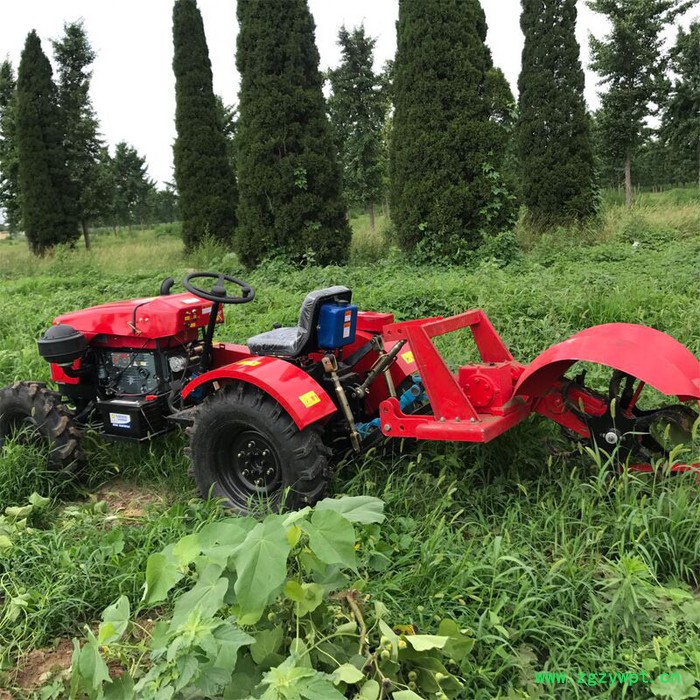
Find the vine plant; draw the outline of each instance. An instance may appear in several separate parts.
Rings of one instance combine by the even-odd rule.
[[[420,634],[412,625],[390,625],[386,606],[362,593],[363,583],[357,561],[358,550],[372,549],[378,541],[380,523],[384,520],[383,503],[377,498],[361,496],[323,500],[314,507],[287,514],[270,514],[261,523],[250,517],[227,518],[207,525],[148,558],[143,599],[133,615],[124,595],[105,610],[97,634],[87,629],[84,644],[74,640],[70,697],[108,700],[210,698],[229,700],[390,700],[442,700],[456,697],[463,685],[452,671],[471,650],[473,642],[452,620],[442,620],[437,635]],[[172,612],[149,628],[144,622],[145,609],[166,604]]]

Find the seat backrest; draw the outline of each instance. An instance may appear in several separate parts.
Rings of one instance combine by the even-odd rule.
[[[310,292],[305,298],[300,310],[298,325],[301,345],[298,354],[304,354],[317,348],[309,347],[316,343],[316,328],[318,324],[320,310],[323,305],[330,302],[345,302],[349,304],[352,300],[352,290],[344,286],[335,286]]]

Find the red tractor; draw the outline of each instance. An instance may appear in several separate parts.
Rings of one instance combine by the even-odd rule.
[[[81,463],[80,436],[89,425],[111,440],[146,441],[182,425],[189,432],[194,476],[202,493],[219,496],[241,513],[260,505],[296,507],[319,500],[327,488],[332,453],[349,446],[359,453],[382,438],[487,442],[536,413],[549,417],[579,438],[587,440],[638,470],[648,471],[670,456],[676,442],[690,442],[698,414],[690,405],[700,401],[700,362],[689,350],[663,332],[639,325],[616,323],[590,328],[547,350],[526,367],[514,359],[483,311],[475,309],[449,318],[435,317],[396,323],[392,314],[357,310],[349,288],[336,286],[311,292],[302,303],[297,327],[274,329],[249,338],[245,345],[214,342],[215,325],[223,321],[223,305],[253,302],[256,293],[248,284],[223,274],[198,272],[184,277],[185,293],[171,294],[173,279],[164,280],[159,296],[105,304],[60,316],[38,342],[39,354],[50,363],[55,391],[38,382],[19,382],[0,391],[0,441],[29,434],[47,444],[50,468],[73,471]],[[433,338],[465,327],[470,329],[482,361],[450,370],[434,345]],[[613,369],[606,394],[585,387],[583,373],[569,379],[565,375],[576,362],[596,363]],[[671,405],[642,408],[645,384],[677,401]],[[674,464],[673,470],[700,470],[700,464]],[[195,279],[214,280],[210,290],[194,286]],[[225,284],[238,285],[241,296],[228,295]]]

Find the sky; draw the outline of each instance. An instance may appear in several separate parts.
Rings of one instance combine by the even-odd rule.
[[[111,146],[124,139],[146,157],[150,176],[160,183],[172,180],[172,144],[175,137],[174,116],[175,108],[171,27],[172,0],[2,0],[0,7],[0,59],[9,57],[16,69],[27,33],[34,28],[42,40],[44,51],[50,55],[50,40],[61,37],[64,22],[83,19],[89,39],[97,54],[93,69],[91,96],[106,140]],[[322,70],[335,66],[340,58],[336,43],[338,28],[344,24],[350,28],[363,22],[369,34],[377,38],[376,67],[393,57],[396,47],[395,24],[398,14],[398,0],[308,0],[316,23],[316,40],[320,53]],[[212,63],[215,91],[228,104],[236,104],[239,81],[235,66],[235,45],[237,30],[234,0],[199,0]],[[523,40],[519,25],[520,0],[481,0],[489,27],[488,42],[496,65],[502,69],[516,92]],[[589,63],[588,32],[601,36],[606,32],[606,22],[579,1],[578,34],[584,65]],[[596,76],[587,72],[586,99],[593,109],[599,104]],[[700,15],[699,8],[688,15],[685,22]]]

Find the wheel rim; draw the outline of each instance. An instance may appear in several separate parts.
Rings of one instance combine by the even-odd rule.
[[[276,451],[270,440],[259,432],[250,429],[232,431],[219,437],[216,451],[215,478],[227,497],[241,505],[245,504],[251,499],[259,499],[268,500],[280,491],[283,482],[281,464]]]

